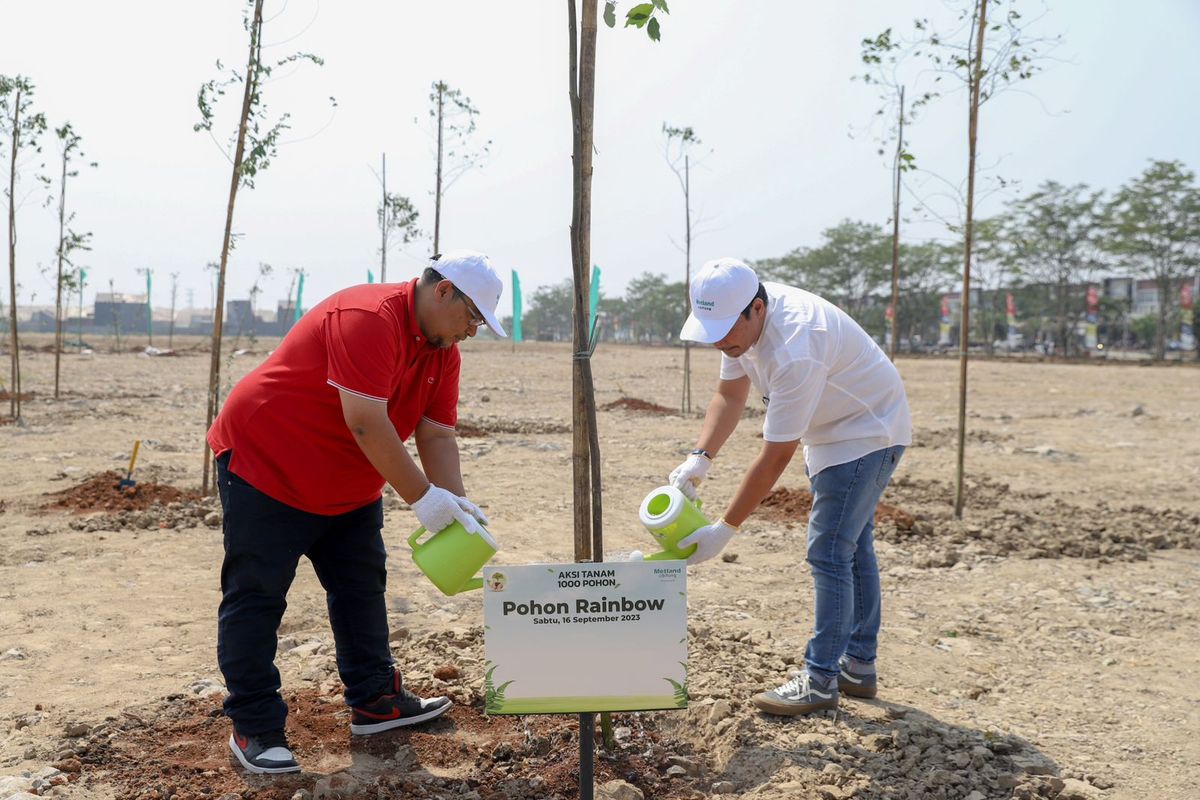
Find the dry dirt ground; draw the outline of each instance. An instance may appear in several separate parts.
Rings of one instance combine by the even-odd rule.
[[[799,662],[812,621],[811,581],[804,560],[803,469],[793,464],[779,484],[792,492],[751,519],[728,551],[738,557],[690,569],[690,711],[617,716],[617,747],[596,762],[606,796],[790,798],[1186,798],[1200,796],[1200,407],[1200,369],[984,362],[971,365],[966,515],[960,522],[951,515],[957,362],[901,360],[917,434],[884,500],[899,510],[878,528],[885,606],[878,702],[843,700],[839,714],[788,720],[760,715],[748,701],[753,692],[779,684]],[[305,564],[290,594],[278,659],[293,712],[288,729],[307,771],[289,779],[249,778],[229,762],[214,643],[221,541],[217,506],[185,495],[144,509],[130,502],[77,514],[44,506],[88,494],[79,485],[110,469],[123,473],[134,438],[143,440],[135,477],[148,491],[199,486],[208,356],[193,349],[176,358],[101,353],[64,358],[62,399],[52,400],[52,355],[24,352],[24,422],[0,430],[0,798],[30,794],[82,798],[571,797],[576,743],[572,719],[485,718],[481,713],[482,623],[479,596],[442,597],[416,570],[402,541],[416,523],[398,498],[388,498],[389,591],[395,653],[415,688],[450,693],[459,701],[454,713],[427,730],[351,742],[339,697],[323,595]],[[503,564],[570,561],[570,355],[566,345],[472,342],[465,346],[460,414],[473,436],[459,439],[467,487],[492,518]],[[693,414],[661,413],[679,404],[681,351],[603,345],[594,362],[603,464],[606,548],[615,555],[652,543],[637,522],[637,506],[691,447],[718,368],[714,351],[696,352]],[[717,462],[705,491],[710,507],[721,507],[760,444],[761,410],[753,407]],[[266,355],[259,349],[227,360],[230,377],[239,378]]]

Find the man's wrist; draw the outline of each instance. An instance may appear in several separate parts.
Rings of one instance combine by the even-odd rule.
[[[697,448],[692,450],[690,454],[693,455],[698,455],[702,456],[710,461],[714,461],[714,455],[707,450],[702,448]]]
[[[723,525],[727,527],[732,529],[735,534],[740,532],[740,525],[735,525],[727,520],[727,519],[723,517],[718,520],[718,524]]]

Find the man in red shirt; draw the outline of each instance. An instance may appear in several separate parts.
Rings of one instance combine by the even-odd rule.
[[[457,521],[475,533],[487,519],[465,496],[455,436],[461,358],[456,345],[485,324],[501,337],[506,335],[494,314],[503,287],[485,255],[470,250],[437,255],[421,277],[402,284],[359,285],[336,293],[306,313],[265,361],[235,386],[207,436],[217,462],[217,479],[224,515],[223,597],[218,618],[218,660],[229,692],[223,707],[235,727],[228,745],[245,769],[257,773],[280,773],[300,770],[283,733],[288,708],[280,696],[280,675],[274,664],[278,628],[300,556],[308,556],[325,591],[345,700],[352,710],[351,733],[369,734],[431,720],[450,708],[448,697],[420,698],[405,688],[391,658],[384,592],[386,579],[381,491],[386,481],[408,502],[421,525],[434,533]],[[413,435],[421,465],[412,460],[403,442]]]

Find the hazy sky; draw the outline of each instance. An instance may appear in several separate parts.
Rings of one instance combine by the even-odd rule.
[[[546,0],[522,3],[270,0],[264,39],[274,57],[302,48],[325,57],[325,67],[282,68],[264,91],[271,113],[292,112],[293,127],[273,164],[238,199],[234,226],[243,236],[231,258],[228,297],[244,297],[261,261],[274,265],[259,307],[286,296],[291,268],[308,270],[305,306],[378,270],[377,167],[386,150],[389,188],[411,197],[432,229],[433,148],[425,127],[430,83],[439,79],[463,90],[480,110],[479,136],[493,140],[493,154],[483,167],[462,177],[444,197],[441,248],[468,247],[488,252],[505,280],[515,267],[526,291],[570,277],[568,232],[571,189],[566,3]],[[890,174],[866,130],[878,104],[874,92],[858,82],[860,40],[890,26],[907,31],[913,16],[946,16],[947,4],[930,0],[757,0],[673,0],[660,44],[633,29],[599,30],[592,245],[606,295],[620,294],[631,278],[647,270],[682,277],[683,196],[663,157],[662,123],[693,126],[710,152],[692,175],[693,207],[706,221],[694,247],[693,265],[724,254],[761,259],[817,242],[821,230],[847,218],[885,223],[889,216]],[[194,132],[197,88],[216,74],[215,60],[244,68],[246,43],[239,0],[85,2],[80,0],[1,1],[0,74],[29,76],[36,84],[36,106],[54,126],[70,120],[98,169],[83,169],[67,190],[76,229],[94,233],[94,250],[81,256],[93,290],[142,291],[141,266],[155,269],[155,305],[169,305],[169,273],[180,272],[180,307],[192,288],[197,306],[209,306],[210,286],[203,265],[219,255],[230,174],[229,162],[208,134]],[[1178,159],[1200,170],[1200,59],[1200,1],[1167,0],[1052,0],[1038,30],[1065,38],[1043,75],[984,107],[980,159],[1029,189],[1047,178],[1111,189],[1141,172],[1149,159]],[[28,177],[18,190],[20,302],[52,303],[54,256],[57,214]],[[959,93],[909,130],[920,163],[954,179],[964,174],[966,103]],[[415,275],[431,243],[424,241],[389,256],[390,279]],[[223,145],[236,125],[240,92],[219,108],[218,139]],[[49,173],[56,175],[57,141],[43,138]],[[912,224],[909,236],[938,236],[935,226]],[[997,195],[981,211],[998,209]]]

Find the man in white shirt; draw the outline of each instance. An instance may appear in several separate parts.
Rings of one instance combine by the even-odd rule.
[[[706,263],[691,283],[691,313],[680,334],[682,339],[711,344],[723,352],[719,386],[708,408],[696,449],[670,476],[669,481],[693,499],[718,451],[738,424],[753,384],[767,406],[761,452],[751,464],[722,518],[681,541],[680,547],[697,546],[688,560],[691,565],[716,557],[771,490],[801,443],[814,498],[808,526],[807,558],[812,570],[816,595],[814,631],[805,652],[805,671],[775,689],[755,696],[754,703],[768,713],[793,715],[837,707],[840,692],[859,697],[876,696],[875,658],[880,619],[880,585],[873,543],[874,510],[911,437],[911,419],[902,381],[893,364],[861,327],[835,305],[806,291],[776,283],[761,283],[753,270],[738,260],[726,258]]]

